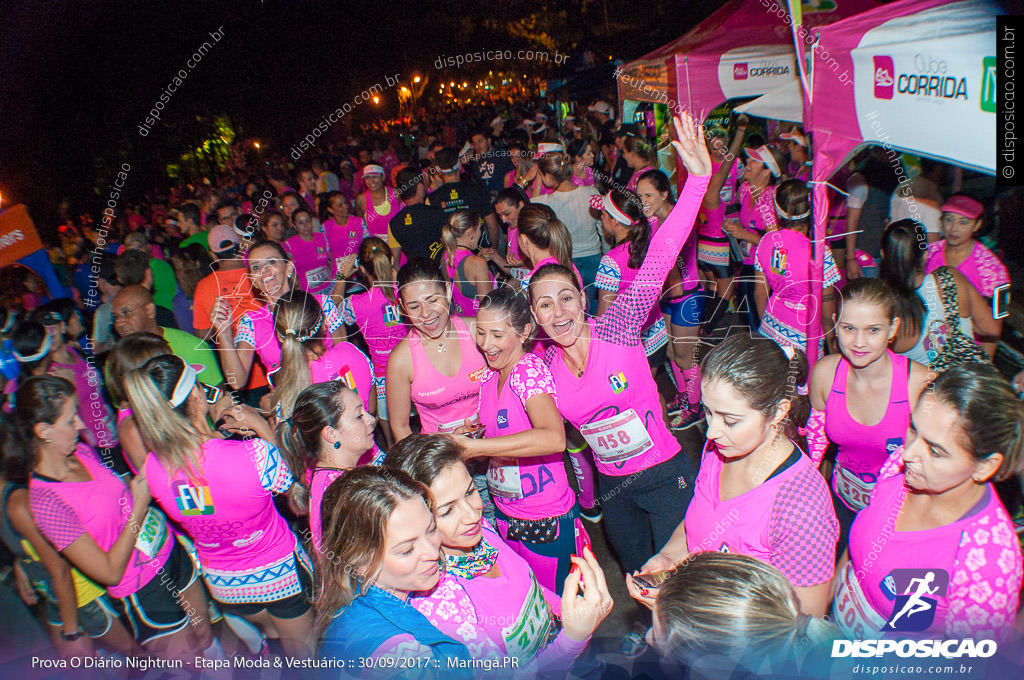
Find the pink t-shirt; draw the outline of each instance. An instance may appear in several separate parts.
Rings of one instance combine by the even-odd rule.
[[[74,382],[79,401],[78,413],[86,427],[83,434],[87,443],[98,448],[108,448],[116,446],[118,442],[114,417],[102,393],[103,383],[99,373],[94,366],[81,357],[73,348],[67,347],[68,352],[74,357],[74,364],[64,364],[53,360],[51,367],[69,369],[74,375]]]
[[[169,516],[183,528],[193,540],[204,571],[220,574],[250,570],[279,561],[296,550],[297,539],[274,505],[273,494],[286,492],[292,484],[292,476],[277,447],[262,438],[244,441],[211,439],[201,445],[194,477],[180,470],[169,476],[163,463],[152,453],[146,458],[145,471],[152,495]]]
[[[646,165],[639,169],[634,171],[631,176],[627,184],[627,189],[630,191],[636,192],[640,177],[647,172],[653,169],[650,165]]]
[[[601,257],[598,267],[595,282],[595,287],[602,290],[619,294],[631,284],[638,270],[628,266],[630,256],[628,240],[615,246]],[[667,329],[659,307],[654,305],[648,315],[641,337],[647,356],[651,355],[665,345],[668,339]]]
[[[359,246],[367,233],[364,221],[356,215],[350,215],[348,219],[344,225],[339,225],[332,217],[323,223],[324,233],[334,265],[331,273],[337,272],[337,262],[342,258],[349,255],[358,253]]]
[[[369,409],[374,374],[369,358],[355,346],[348,342],[338,343],[327,349],[321,357],[309,363],[311,378],[313,384],[335,380],[339,380],[359,395],[363,402],[365,408]]]
[[[671,458],[680,451],[680,445],[665,424],[657,386],[651,374],[640,336],[645,321],[659,297],[667,274],[692,230],[709,178],[691,175],[684,186],[677,204],[652,239],[644,262],[630,286],[617,297],[604,315],[592,321],[589,351],[583,377],[578,377],[566,365],[562,348],[556,344],[548,348],[546,359],[556,383],[561,414],[582,433],[594,452],[599,472],[611,476],[623,476],[652,467]]]
[[[761,194],[756,204],[752,203],[751,185],[745,181],[739,188],[738,193],[740,201],[739,221],[744,228],[762,234],[777,228],[777,222],[774,204],[776,185],[771,185],[766,187]],[[750,243],[743,241],[741,246],[745,254],[743,264],[750,265],[754,264],[755,249]]]
[[[322,523],[321,506],[324,494],[328,488],[333,482],[344,474],[343,470],[328,468],[317,468],[312,471],[309,483],[309,521],[311,542],[316,552],[320,553],[322,542]]]
[[[894,620],[896,632],[904,636],[898,615],[906,604],[906,595],[919,591],[920,579],[926,579],[924,597],[934,617],[920,633],[927,636],[1005,640],[1012,634],[1022,580],[1022,556],[1012,522],[990,483],[986,485],[986,496],[965,517],[942,527],[916,531],[897,531],[894,524],[908,493],[902,473],[879,481],[868,506],[858,514],[849,534],[850,566],[841,573],[834,606],[838,625],[848,637],[877,638],[882,625]]]
[[[420,417],[422,434],[451,432],[463,425],[466,418],[478,412],[481,381],[490,371],[477,348],[465,322],[453,315],[451,321],[459,334],[460,366],[454,377],[443,375],[435,368],[426,355],[418,332],[414,331],[409,334],[409,343],[413,366],[413,380],[411,386],[411,399]]]
[[[274,326],[273,310],[270,305],[245,313],[239,320],[235,338],[236,347],[244,342],[254,348],[265,368],[269,372],[275,371],[280,367],[281,349]],[[332,333],[345,324],[338,307],[328,293],[315,296],[321,304],[327,333]],[[329,334],[324,337],[324,347],[329,347],[334,343]]]
[[[282,243],[283,248],[289,255],[295,267],[297,279],[304,290],[312,293],[321,292],[333,283],[334,279],[333,263],[330,250],[326,239],[323,233],[314,233],[311,240],[307,241],[298,235],[293,236]]]
[[[520,619],[527,620],[529,604],[535,602],[542,613],[546,603],[548,614],[560,615],[561,600],[555,593],[536,582],[528,563],[502,540],[498,534],[485,519],[482,524],[485,541],[498,551],[496,563],[501,574],[496,577],[479,576],[472,578],[443,573],[437,586],[427,593],[415,593],[409,599],[409,603],[443,633],[465,644],[473,658],[495,658],[512,654],[519,645],[513,640],[511,649],[503,631],[519,630]],[[586,646],[587,642],[569,640],[563,629],[551,643],[539,650],[533,660],[537,667],[549,667],[553,664],[570,665]],[[528,671],[523,677],[533,677]]]
[[[570,489],[561,452],[552,455],[523,458],[491,458],[487,475],[491,495],[498,507],[510,517],[525,519],[540,519],[561,516],[570,510],[575,500],[575,493]],[[526,404],[530,398],[542,394],[556,398],[555,384],[548,367],[540,357],[532,353],[526,353],[519,360],[510,373],[499,394],[500,373],[492,370],[482,381],[480,396],[480,422],[486,428],[485,436],[489,438],[515,434],[532,429],[533,425],[526,410]]]
[[[93,449],[81,442],[74,453],[93,479],[87,482],[58,482],[33,474],[29,482],[29,498],[32,514],[41,532],[59,551],[63,551],[86,532],[103,551],[109,551],[124,529],[132,507],[132,494],[125,482],[104,466]],[[152,580],[167,561],[175,543],[174,534],[161,510],[150,507],[139,533],[134,551],[119,582],[106,588],[112,597],[122,598],[133,594]]]
[[[387,242],[388,227],[391,219],[406,206],[390,187],[385,187],[388,203],[375,206],[368,191],[364,194],[365,202],[365,224],[369,235],[382,239]]]
[[[749,491],[729,500],[721,500],[720,483],[724,460],[710,440],[705,445],[692,499],[684,520],[688,551],[692,553],[713,551],[737,553],[757,558],[779,569],[795,587],[809,587],[828,582],[833,576],[839,527],[826,483],[810,459],[795,448],[796,462]]]
[[[1011,282],[1006,266],[987,248],[979,242],[975,241],[972,252],[956,269],[967,278],[983,297],[992,297],[997,287]],[[939,267],[946,266],[944,251],[946,242],[945,239],[929,244],[929,251],[926,266],[926,273],[930,273]]]
[[[408,333],[408,328],[403,322],[397,300],[397,291],[393,286],[396,302],[392,302],[376,284],[369,291],[349,296],[344,301],[341,313],[344,323],[358,326],[361,333],[368,346],[373,364],[375,375],[380,378],[385,375],[388,357],[394,349]]]
[[[460,247],[453,258],[453,262],[449,262],[447,251],[442,256],[442,263],[448,278],[452,285],[453,304],[456,314],[462,316],[475,317],[479,307],[479,301],[476,296],[474,281],[468,281],[461,278],[459,269],[465,259],[473,254],[471,250]],[[463,286],[459,284],[460,279],[466,284],[465,288],[473,287],[473,297],[469,297],[463,290]],[[492,286],[496,283],[492,275],[488,272],[487,276]]]

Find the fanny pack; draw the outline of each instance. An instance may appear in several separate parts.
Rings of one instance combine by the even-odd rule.
[[[534,520],[521,519],[508,517],[508,532],[507,539],[525,543],[547,544],[555,541],[557,537],[559,518],[549,518]]]

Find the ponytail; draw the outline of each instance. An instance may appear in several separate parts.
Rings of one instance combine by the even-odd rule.
[[[392,253],[389,247],[383,240],[373,237],[368,237],[362,241],[358,254],[359,261],[370,279],[370,284],[384,284],[379,286],[386,298],[393,304],[398,304],[395,298],[392,262]]]
[[[556,218],[550,208],[542,204],[532,203],[522,208],[517,223],[520,235],[526,238],[537,248],[550,252],[557,262],[563,266],[572,269],[572,238],[564,224]]]
[[[554,151],[544,154],[537,163],[539,172],[554,176],[561,183],[571,178],[573,174],[573,166],[572,159],[569,154],[562,151]]]
[[[0,418],[0,454],[3,460],[3,473],[8,482],[27,483],[31,472],[38,462],[38,441],[33,427],[39,423],[52,424],[57,422],[67,400],[75,396],[75,388],[69,381],[53,375],[44,374],[27,377],[17,389],[15,410],[11,418]]]
[[[923,265],[927,248],[927,234],[923,225],[913,219],[903,219],[887,226],[882,237],[882,259],[879,269],[879,278],[889,286],[895,294],[897,303],[896,313],[911,335],[921,331],[926,309],[924,302],[916,290],[916,278]]]
[[[650,144],[640,137],[632,135],[626,135],[623,141],[623,146],[624,150],[639,156],[646,161],[646,165],[656,166],[656,155]]]
[[[479,214],[471,210],[456,210],[450,216],[447,222],[442,229],[442,241],[445,251],[445,258],[448,265],[454,266],[454,260],[458,247],[457,239],[461,237],[473,228],[479,226],[481,222]]]
[[[187,399],[177,407],[171,405],[170,400],[186,367],[184,359],[175,355],[164,354],[151,359],[139,368],[129,371],[125,377],[124,386],[144,443],[168,469],[170,475],[182,470],[192,478],[199,475],[199,460],[196,451],[203,441],[203,437],[187,416]]]
[[[632,222],[628,225],[622,225],[629,231],[628,244],[629,259],[627,266],[633,269],[639,269],[645,260],[651,237],[651,230],[649,222],[642,209],[642,203],[638,195],[632,191],[613,189],[610,193],[609,197],[615,207]]]
[[[323,347],[322,332],[324,322],[322,308],[316,298],[303,291],[297,290],[288,298],[280,300],[275,307],[274,316],[275,331],[281,346],[281,368],[274,374],[273,406],[280,408],[280,419],[290,418],[298,394],[312,383],[312,374],[306,355],[307,348],[315,351]]]

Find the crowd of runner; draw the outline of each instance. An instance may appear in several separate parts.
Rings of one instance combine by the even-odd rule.
[[[16,591],[44,624],[58,653],[221,659],[236,655],[361,660],[366,674],[428,677],[472,674],[480,661],[515,658],[519,673],[584,673],[600,664],[587,645],[614,606],[607,581],[622,570],[647,635],[622,642],[629,655],[649,644],[665,659],[686,666],[711,653],[748,661],[751,668],[817,664],[811,642],[907,635],[1005,640],[1013,636],[1022,582],[1022,557],[1013,519],[1024,440],[1024,409],[1012,386],[990,363],[1003,330],[998,312],[1010,280],[977,199],[951,191],[948,167],[924,160],[912,186],[895,185],[884,157],[865,151],[831,182],[827,241],[813,243],[808,140],[798,127],[738,116],[726,127],[705,128],[683,114],[659,140],[600,100],[567,116],[542,99],[506,108],[468,107],[414,125],[393,123],[311,152],[312,158],[248,164],[241,152],[225,174],[128,207],[112,223],[69,219],[50,257],[75,293],[51,300],[35,273],[26,273],[23,291],[6,291],[4,335],[17,362],[3,373],[1,540],[13,556]],[[616,566],[595,557],[590,536],[604,530]],[[704,440],[703,450],[684,450],[687,430]],[[808,370],[808,337],[822,355]],[[823,248],[822,271],[813,269],[813,247]]]

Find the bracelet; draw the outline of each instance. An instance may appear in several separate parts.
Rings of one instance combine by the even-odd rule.
[[[71,633],[67,633],[63,631],[59,632],[62,639],[69,642],[78,640],[82,635],[82,631],[79,629]]]

